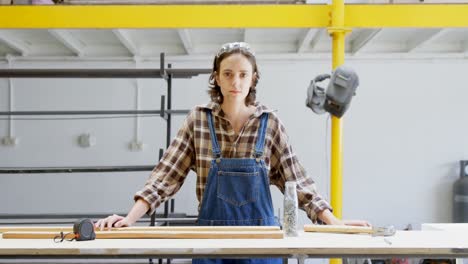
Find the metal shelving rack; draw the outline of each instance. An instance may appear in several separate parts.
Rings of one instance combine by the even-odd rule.
[[[0,78],[161,78],[165,80],[167,84],[167,101],[166,96],[162,95],[160,109],[158,110],[125,110],[103,111],[20,111],[0,112],[0,116],[65,115],[105,115],[126,114],[130,115],[147,114],[157,114],[166,121],[166,148],[170,145],[171,133],[172,115],[187,114],[189,110],[178,110],[172,109],[172,80],[179,78],[190,78],[203,74],[209,74],[212,69],[172,69],[170,63],[165,69],[165,55],[161,52],[160,59],[160,69],[0,69]],[[81,167],[53,167],[31,168],[0,168],[0,174],[45,173],[73,173],[102,172],[146,171],[151,171],[155,165],[143,165],[141,166],[103,166]],[[170,222],[181,222],[180,216],[174,214],[174,199],[164,204],[164,212],[161,217],[169,220],[163,221],[163,225],[169,225]],[[7,219],[56,218],[76,218],[76,215],[28,215],[0,215],[0,219]],[[150,225],[155,225],[156,214],[151,215]],[[102,217],[102,214],[93,214],[86,217]],[[164,150],[160,149],[159,154],[159,158],[161,158]]]
[[[172,69],[170,63],[165,69],[165,55],[161,52],[160,59],[160,69],[0,69],[0,78],[161,78],[165,80],[167,84],[167,106],[165,95],[161,96],[160,110],[126,110],[104,111],[20,111],[0,112],[0,116],[63,115],[104,115],[127,114],[131,115],[146,114],[159,114],[166,122],[166,148],[170,147],[172,115],[183,114],[187,114],[189,110],[176,110],[172,109],[172,80],[178,78],[191,78],[198,75],[211,73],[211,69]],[[152,171],[155,165],[145,165],[143,166],[104,166],[82,167],[38,168],[0,168],[0,174],[39,173],[71,173],[104,172],[143,171]],[[21,215],[0,215],[0,220],[16,219],[25,224],[38,223],[37,219],[48,219],[45,223],[49,224],[54,223],[73,223],[76,219],[83,218],[101,218],[106,216],[103,214],[94,214],[78,215],[64,214],[60,215],[56,214],[52,215],[23,214]],[[164,213],[157,215],[155,211],[150,217],[149,226],[155,226],[157,216],[165,221],[158,221],[167,226],[173,223],[194,224],[196,217],[189,218],[184,214],[176,214],[174,211],[176,202],[172,199],[164,203]],[[163,149],[160,149],[159,154],[159,159],[163,156]],[[28,222],[27,219],[35,219],[37,222]],[[168,258],[166,263],[170,264],[171,260]],[[149,263],[153,263],[152,259],[149,259]],[[159,263],[162,264],[162,259],[159,259]]]

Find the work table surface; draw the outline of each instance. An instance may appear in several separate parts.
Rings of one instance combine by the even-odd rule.
[[[6,239],[0,238],[0,258],[124,258],[166,257],[181,258],[206,257],[260,257],[265,256],[318,258],[355,256],[366,257],[396,256],[441,258],[446,257],[468,257],[468,230],[452,230],[446,231],[427,230],[422,231],[399,231],[392,237],[375,237],[364,234],[343,234],[300,232],[298,237],[286,237],[282,239],[100,239],[92,241],[65,241],[57,244],[50,239]]]

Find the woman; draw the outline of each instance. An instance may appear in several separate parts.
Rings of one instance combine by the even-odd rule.
[[[179,190],[190,168],[197,173],[196,191],[199,202],[198,225],[278,225],[274,216],[269,184],[274,184],[284,193],[285,181],[296,181],[299,204],[313,222],[319,220],[327,224],[340,225],[370,225],[364,221],[353,221],[343,222],[332,215],[330,205],[317,193],[314,182],[305,172],[289,144],[284,126],[274,112],[256,101],[256,86],[260,77],[254,54],[247,43],[237,42],[224,44],[214,58],[209,93],[213,102],[203,106],[197,106],[189,113],[182,127],[148,180],[144,188],[135,194],[136,202],[126,217],[115,215],[97,221],[96,228],[131,226],[145,213],[151,214],[156,208]],[[254,259],[259,263],[280,263],[281,259]],[[197,263],[204,262],[223,262],[223,260],[193,260]],[[235,260],[236,264],[247,260]]]

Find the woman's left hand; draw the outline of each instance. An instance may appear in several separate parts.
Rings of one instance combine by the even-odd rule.
[[[363,220],[342,220],[342,221],[344,225],[355,226],[362,226],[369,227],[373,226],[367,221]]]
[[[371,225],[368,221],[362,220],[341,220],[337,218],[332,214],[330,210],[326,209],[319,213],[318,217],[324,222],[328,225],[339,225],[358,226],[371,227]]]
[[[373,226],[367,221],[363,220],[341,220],[335,217],[333,217],[333,220],[327,225],[339,225],[356,226],[360,226],[369,227]]]

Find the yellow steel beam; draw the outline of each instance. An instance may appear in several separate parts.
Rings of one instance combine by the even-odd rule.
[[[345,8],[346,17],[344,26],[347,27],[433,27],[468,27],[468,4],[426,4],[404,5],[394,5],[389,4],[385,5],[346,5]]]
[[[128,28],[241,28],[245,27],[276,28],[289,27],[293,28],[310,27],[328,27],[328,13],[329,7],[325,5],[136,5],[114,6],[109,5],[101,6],[95,5],[91,6],[0,6],[0,28]]]
[[[123,6],[109,5],[98,6],[93,5],[85,6],[0,6],[0,28],[245,28],[294,28],[327,27],[331,25],[330,19],[331,5],[326,5],[127,5]],[[468,27],[468,4],[431,4],[397,5],[345,5],[344,10],[346,16],[343,26],[352,28],[359,27]]]

